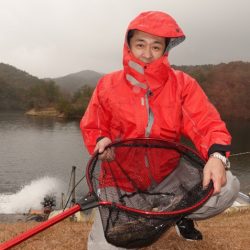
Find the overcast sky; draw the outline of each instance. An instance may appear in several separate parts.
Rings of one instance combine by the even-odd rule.
[[[239,60],[250,62],[250,0],[244,0],[0,0],[0,62],[10,64],[40,78],[49,77],[57,77],[87,69],[93,70],[104,73],[120,69],[122,65],[122,50],[125,32],[129,22],[142,11],[153,10],[160,10],[166,12],[176,19],[186,35],[186,40],[170,52],[170,60],[171,64],[183,65],[214,64]]]

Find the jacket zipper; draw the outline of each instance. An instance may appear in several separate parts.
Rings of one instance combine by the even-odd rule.
[[[148,117],[147,126],[145,130],[145,137],[149,137],[153,124],[154,120],[154,116],[152,111],[149,105],[149,97],[150,97],[152,93],[150,89],[148,89],[146,94],[145,95],[145,101],[147,113]]]
[[[145,137],[149,137],[150,135],[151,130],[153,125],[154,120],[154,116],[152,111],[149,105],[149,98],[152,94],[151,90],[149,89],[148,89],[146,94],[145,95],[145,100],[146,108],[148,116],[147,126],[145,130]],[[145,152],[145,166],[147,167],[150,180],[151,184],[151,185],[150,189],[154,188],[157,184],[152,175],[152,174],[149,163],[147,152]]]

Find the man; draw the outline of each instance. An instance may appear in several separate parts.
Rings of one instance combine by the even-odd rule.
[[[207,161],[204,170],[203,183],[204,189],[212,179],[214,186],[214,194],[205,205],[190,215],[177,223],[177,232],[187,240],[202,240],[202,234],[194,226],[193,220],[204,219],[216,215],[232,205],[239,191],[239,182],[227,169],[229,165],[228,159],[231,141],[231,137],[214,106],[209,102],[206,96],[195,80],[183,72],[173,70],[168,62],[168,54],[170,49],[182,42],[185,38],[184,34],[173,18],[165,13],[157,11],[143,12],[130,23],[125,37],[123,61],[124,69],[104,76],[99,82],[81,122],[81,129],[85,143],[91,155],[94,151],[100,151],[102,159],[111,160],[113,156],[111,150],[104,150],[112,141],[138,137],[146,137],[161,138],[179,142],[182,135],[191,139],[199,152]],[[98,216],[90,235],[88,245],[88,249],[118,249],[105,242],[104,236],[100,234],[101,224]]]

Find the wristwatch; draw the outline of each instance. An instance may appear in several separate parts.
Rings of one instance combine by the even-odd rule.
[[[211,154],[210,157],[213,157],[221,160],[226,170],[230,169],[230,162],[228,158],[221,154],[217,152],[215,152]]]

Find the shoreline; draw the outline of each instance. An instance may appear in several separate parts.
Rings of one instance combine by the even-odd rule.
[[[29,110],[24,113],[25,115],[34,116],[52,117],[61,118],[65,118],[65,115],[56,110],[56,108],[52,107],[48,107],[50,108],[45,108],[37,110],[38,109],[34,109],[34,108]]]

